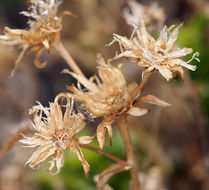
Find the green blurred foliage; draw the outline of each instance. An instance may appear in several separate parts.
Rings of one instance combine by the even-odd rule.
[[[194,18],[189,22],[182,27],[179,34],[178,41],[178,42],[181,46],[190,47],[192,48],[195,53],[196,51],[200,53],[199,60],[200,58],[200,64],[199,62],[198,64],[196,60],[193,60],[193,64],[197,64],[197,69],[195,72],[191,72],[192,79],[204,85],[204,89],[202,93],[200,95],[200,101],[202,109],[205,115],[209,118],[209,16],[201,15],[200,15]]]
[[[47,161],[43,168],[42,166],[39,170],[33,172],[32,179],[36,181],[37,185],[36,189],[43,190],[67,189],[73,190],[82,189],[88,190],[92,190],[97,189],[94,180],[93,182],[93,177],[101,172],[110,165],[114,162],[109,159],[94,152],[85,149],[81,149],[84,155],[91,167],[90,173],[88,178],[85,177],[82,166],[75,153],[66,153],[64,166],[59,174],[55,176],[50,175],[46,170],[48,166]],[[118,132],[115,130],[113,137],[113,144],[111,147],[109,144],[109,140],[110,139],[106,138],[106,143],[104,151],[114,155],[115,156],[125,159],[125,154],[122,141]],[[120,173],[114,176],[110,179],[109,184],[115,189],[124,190],[128,188],[129,176],[129,172],[123,172],[125,173]],[[98,148],[98,144],[95,139],[90,145]],[[90,131],[85,130],[81,133],[85,136]]]

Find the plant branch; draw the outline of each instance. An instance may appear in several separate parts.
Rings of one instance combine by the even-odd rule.
[[[142,90],[149,79],[151,75],[150,73],[145,72],[141,82],[134,92],[132,96],[133,98],[131,99],[135,99],[139,97]]]
[[[72,69],[74,72],[80,75],[85,77],[84,73],[81,70],[75,62],[71,55],[69,53],[60,41],[56,42],[58,43],[55,43],[54,47],[60,55],[64,58],[67,63]]]
[[[21,129],[11,136],[8,141],[7,141],[3,147],[0,152],[0,160],[7,154],[14,145],[22,136],[22,134],[27,134],[33,131],[32,130],[29,125],[28,127],[27,125],[27,127]]]
[[[122,138],[124,142],[126,152],[127,156],[127,161],[128,163],[131,167],[130,171],[131,175],[131,189],[134,190],[140,190],[140,186],[138,176],[138,168],[137,161],[134,154],[133,147],[133,146],[131,142],[130,134],[128,128],[127,119],[125,115],[121,115],[123,116],[120,116],[117,122],[117,126],[120,132]]]
[[[112,164],[108,167],[101,173],[98,175],[94,177],[94,180],[97,184],[97,189],[100,190],[110,189],[110,187],[107,183],[112,176],[118,173],[126,171],[130,169],[130,166],[126,163],[115,163],[113,164]]]
[[[122,162],[120,163],[125,162],[127,162],[123,160],[110,154],[105,152],[101,150],[96,148],[89,145],[84,144],[80,144],[80,147],[93,151],[108,158],[117,162]]]

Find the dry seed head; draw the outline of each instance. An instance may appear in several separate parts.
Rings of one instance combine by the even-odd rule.
[[[119,67],[115,67],[110,64],[107,64],[102,57],[98,54],[98,70],[99,78],[96,76],[90,78],[89,80],[84,77],[74,73],[64,70],[65,73],[69,73],[81,83],[86,89],[84,92],[81,88],[77,88],[73,86],[68,86],[68,88],[73,94],[69,93],[65,95],[71,97],[73,96],[75,100],[82,102],[86,107],[87,110],[95,117],[104,117],[103,121],[99,125],[97,128],[97,138],[99,142],[100,148],[104,147],[106,133],[108,132],[110,139],[111,144],[112,132],[111,123],[120,115],[126,113],[135,116],[141,116],[147,114],[150,110],[135,107],[142,103],[152,103],[157,104],[163,106],[168,106],[168,104],[160,100],[153,96],[149,95],[149,102],[146,96],[141,98],[144,101],[139,101],[135,93],[138,86],[135,82],[127,85],[125,78],[121,70],[121,64]]]
[[[44,161],[49,157],[53,158],[50,162],[51,164],[48,170],[52,171],[56,164],[57,171],[52,174],[58,174],[64,163],[64,154],[65,150],[73,151],[77,153],[78,157],[82,164],[86,175],[88,174],[90,167],[84,157],[79,146],[81,144],[87,144],[91,142],[94,137],[78,137],[75,135],[85,127],[85,123],[81,117],[72,112],[73,106],[73,102],[68,101],[66,105],[66,109],[64,115],[63,114],[60,106],[57,102],[51,103],[49,108],[43,107],[40,103],[32,108],[29,112],[34,115],[34,121],[33,125],[36,131],[33,137],[29,137],[25,136],[20,142],[24,144],[29,147],[38,147],[37,149],[28,160],[26,164],[33,168],[38,165]]]
[[[127,24],[137,26],[139,25],[142,19],[144,19],[144,22],[148,30],[148,31],[152,32],[157,30],[157,31],[164,25],[166,17],[163,8],[159,7],[160,6],[156,3],[158,2],[153,2],[148,6],[143,5],[138,2],[134,0],[129,0],[128,2],[129,10],[128,8],[124,9],[124,13],[123,15],[127,23]]]
[[[12,76],[22,59],[24,55],[28,52],[35,52],[35,58],[34,63],[38,68],[42,68],[46,66],[47,62],[40,63],[39,58],[43,51],[46,50],[49,52],[51,47],[56,45],[60,40],[60,37],[62,29],[62,21],[64,15],[68,15],[75,16],[70,12],[66,11],[62,13],[60,17],[57,16],[57,11],[58,7],[62,2],[59,0],[31,0],[31,5],[29,9],[29,12],[25,11],[20,12],[25,16],[29,18],[28,24],[30,29],[11,29],[6,27],[4,31],[5,34],[0,36],[0,42],[4,44],[12,46],[16,46],[21,49],[21,52],[15,63],[15,67],[11,74]]]
[[[196,58],[199,54],[198,52],[194,53],[192,59],[186,62],[182,60],[185,56],[192,53],[192,48],[179,48],[174,45],[177,39],[180,25],[173,30],[172,32],[165,26],[161,32],[157,40],[156,40],[147,32],[143,19],[138,28],[135,28],[133,33],[130,39],[126,37],[120,36],[114,33],[113,41],[108,45],[112,45],[114,42],[118,42],[120,47],[120,53],[116,55],[113,59],[118,59],[122,57],[128,58],[130,60],[137,63],[140,66],[144,68],[144,72],[148,72],[148,73],[152,72],[156,70],[159,71],[162,76],[168,81],[173,77],[171,73],[177,74],[181,74],[183,80],[184,75],[182,66],[193,71],[196,69],[196,66],[188,64],[193,59],[200,60]]]

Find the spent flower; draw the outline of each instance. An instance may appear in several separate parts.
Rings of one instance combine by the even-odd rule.
[[[99,117],[103,117],[103,121],[98,125],[97,130],[97,137],[101,150],[104,146],[106,133],[108,132],[110,139],[110,144],[112,137],[112,129],[111,125],[116,118],[121,115],[126,113],[135,116],[141,116],[146,114],[150,111],[147,109],[136,107],[140,104],[145,103],[157,104],[162,106],[166,106],[170,105],[166,103],[151,95],[145,96],[139,98],[136,93],[136,90],[138,86],[135,82],[127,84],[123,74],[121,70],[122,65],[115,67],[110,64],[107,64],[102,57],[98,54],[98,72],[100,79],[96,76],[91,77],[89,80],[84,77],[74,73],[64,70],[65,73],[68,73],[78,80],[79,84],[77,88],[73,86],[68,86],[68,89],[73,93],[67,93],[66,95],[73,98],[78,101],[83,103],[88,111],[92,114],[94,118]],[[87,89],[83,90],[81,89],[80,84],[81,84]]]
[[[85,123],[82,116],[74,113],[73,108],[73,101],[68,101],[64,115],[63,114],[61,106],[56,102],[50,104],[49,108],[43,107],[40,103],[32,108],[29,113],[34,115],[34,120],[33,127],[35,128],[36,132],[33,137],[29,137],[25,136],[20,142],[24,144],[28,147],[38,147],[37,149],[28,160],[26,163],[32,168],[38,165],[44,161],[49,157],[51,157],[50,166],[48,170],[51,172],[56,165],[57,170],[54,174],[59,173],[64,163],[64,156],[65,150],[71,151],[76,153],[83,166],[86,177],[90,169],[90,167],[81,151],[80,144],[87,144],[91,142],[94,137],[85,136],[81,137],[77,137],[77,133],[81,131],[85,127]]]
[[[133,33],[130,39],[126,37],[115,34],[113,36],[113,41],[108,45],[111,45],[116,42],[118,42],[120,47],[121,52],[114,57],[113,60],[118,59],[124,57],[134,62],[138,63],[138,65],[144,68],[144,72],[148,72],[148,73],[152,72],[156,70],[159,71],[162,76],[168,81],[173,77],[172,73],[177,74],[181,74],[183,80],[184,76],[184,72],[182,68],[183,67],[193,71],[196,70],[196,66],[189,64],[194,58],[199,61],[200,60],[196,57],[200,54],[198,52],[194,53],[192,59],[187,62],[181,59],[189,54],[191,54],[193,50],[190,48],[180,48],[175,45],[178,36],[179,28],[183,25],[180,25],[170,32],[171,28],[169,29],[165,26],[156,41],[147,31],[145,25],[143,19],[139,26],[135,28]]]
[[[127,23],[127,24],[137,26],[139,25],[142,19],[144,19],[145,24],[149,31],[153,32],[159,29],[164,25],[166,16],[165,15],[164,9],[158,6],[157,2],[152,2],[150,5],[146,6],[139,3],[134,0],[129,0],[128,3],[129,8],[125,8],[123,14],[124,17]]]
[[[5,26],[4,35],[0,35],[0,42],[4,44],[12,46],[16,46],[22,50],[18,57],[15,63],[15,67],[10,75],[12,76],[20,63],[24,55],[28,52],[35,52],[35,56],[34,63],[38,68],[44,68],[48,62],[46,61],[42,63],[38,60],[43,51],[46,50],[49,52],[51,47],[55,47],[58,43],[60,41],[60,37],[62,29],[62,24],[63,16],[66,15],[75,16],[74,14],[68,11],[63,12],[59,18],[57,15],[57,11],[58,7],[61,3],[61,0],[30,0],[31,4],[32,4],[29,9],[29,12],[23,11],[20,13],[29,18],[28,25],[28,29],[11,29]]]

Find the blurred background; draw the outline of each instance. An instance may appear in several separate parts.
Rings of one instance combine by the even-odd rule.
[[[171,108],[164,109],[156,106],[151,106],[152,112],[146,116],[139,118],[129,117],[129,121],[133,134],[133,139],[140,169],[139,175],[144,190],[209,190],[209,184],[209,74],[209,2],[205,0],[174,0],[170,1],[158,0],[158,4],[164,11],[166,25],[185,23],[179,32],[178,44],[182,47],[190,47],[200,52],[200,63],[192,62],[197,65],[197,71],[189,73],[185,72],[185,80],[183,84],[180,79],[167,83],[158,73],[154,74],[142,94],[152,94],[172,104]],[[64,60],[53,50],[48,54],[43,54],[42,59],[47,59],[49,63],[46,68],[41,70],[36,68],[33,63],[34,54],[27,54],[17,70],[13,78],[8,78],[18,55],[19,50],[6,46],[0,45],[0,147],[2,148],[10,136],[27,124],[29,116],[28,109],[32,107],[38,99],[46,107],[58,93],[66,91],[65,86],[77,82],[69,76],[61,74],[61,70],[68,67]],[[109,47],[104,46],[111,41],[113,33],[130,37],[133,28],[126,24],[122,13],[128,4],[128,0],[64,0],[58,11],[69,10],[76,14],[78,18],[65,17],[62,39],[64,45],[88,77],[96,73],[96,54],[101,53],[105,59],[112,58],[119,49],[117,45]],[[48,162],[43,163],[40,170],[33,170],[23,165],[33,151],[22,147],[18,141],[10,152],[0,161],[0,189],[5,190],[64,190],[69,189],[73,190],[80,189],[91,190],[96,189],[93,177],[103,171],[113,161],[86,150],[84,154],[91,167],[90,177],[86,179],[83,173],[82,167],[76,156],[72,153],[66,155],[64,166],[59,175],[51,176],[47,171]],[[5,26],[12,28],[27,28],[27,18],[18,13],[27,9],[31,4],[26,0],[0,0],[0,31],[2,35]],[[125,159],[125,154],[122,141],[117,131],[114,131],[112,148],[106,142],[105,151]],[[124,62],[123,70],[128,82],[141,80],[141,71],[136,65],[120,59],[119,63]],[[119,173],[110,180],[110,185],[117,190],[123,190],[128,189],[129,173]],[[83,133],[92,135],[96,127],[92,125]],[[145,5],[149,5],[150,1],[139,1]],[[92,145],[98,147],[96,140]],[[152,34],[158,36],[158,30]]]

